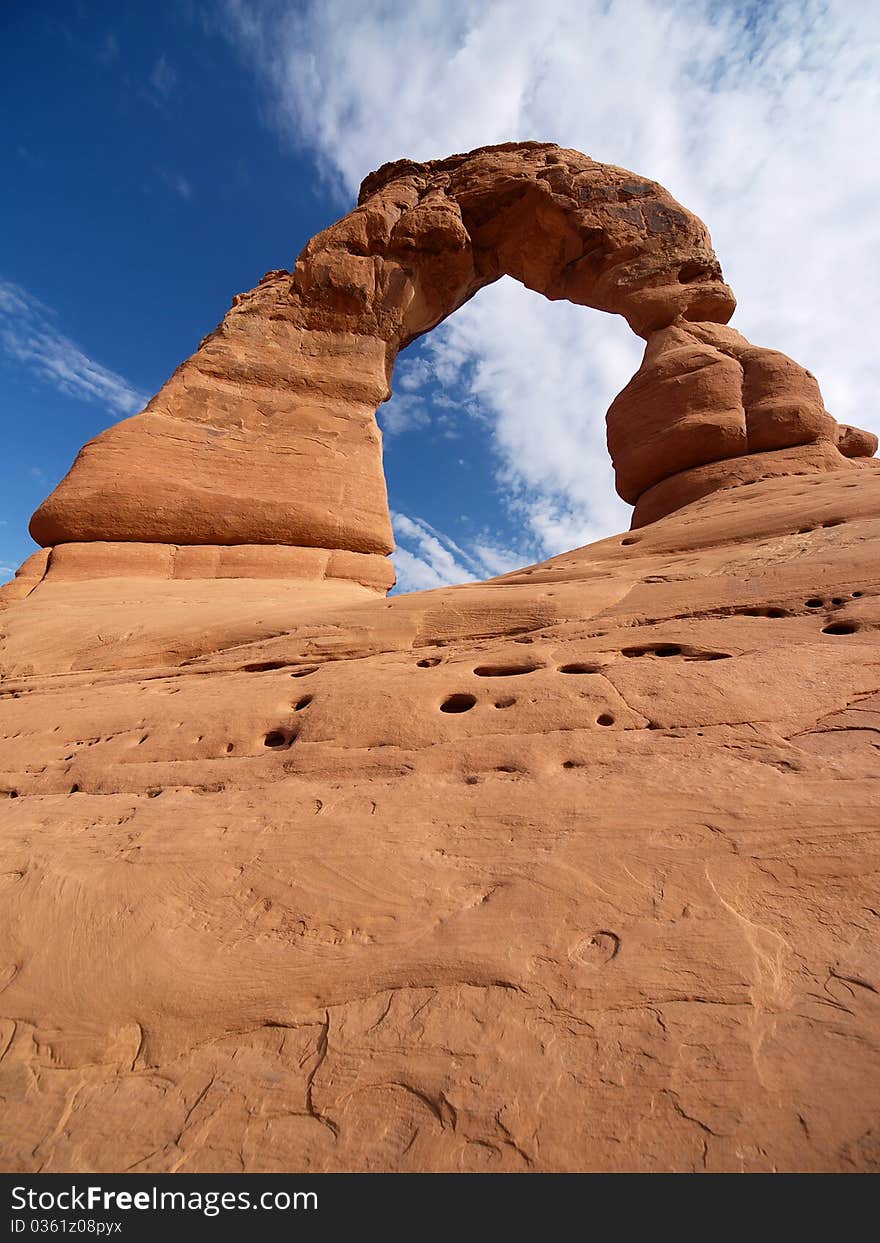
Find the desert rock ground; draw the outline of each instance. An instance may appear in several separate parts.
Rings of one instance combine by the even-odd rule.
[[[19,1171],[859,1171],[880,1168],[880,972],[878,882],[880,810],[880,483],[872,437],[833,422],[808,371],[720,326],[733,309],[701,224],[687,214],[675,225],[701,259],[662,314],[660,266],[638,268],[632,322],[648,341],[645,363],[608,424],[619,480],[643,509],[633,530],[489,582],[388,598],[387,517],[372,410],[388,387],[378,324],[345,337],[340,324],[275,320],[265,307],[326,273],[322,306],[347,317],[366,314],[316,238],[297,277],[272,275],[203,349],[258,356],[260,331],[316,333],[234,380],[195,355],[144,414],[96,440],[36,518],[47,545],[4,591],[0,616],[0,1080],[3,1169]],[[425,180],[427,207],[392,249],[395,263],[419,226],[421,253],[458,255],[459,297],[508,234],[493,228],[476,165],[391,166],[364,185],[367,205]],[[565,175],[649,196],[663,224],[653,185],[537,143],[523,147],[566,197]],[[342,233],[357,258],[376,251],[372,207]],[[299,375],[327,379],[299,421],[286,405]],[[277,482],[298,462],[315,484],[280,506]],[[436,182],[450,176],[474,247],[460,237]],[[448,305],[428,307],[389,276],[397,308],[419,306],[418,331]],[[184,463],[164,507],[148,500],[179,453]],[[143,460],[143,509],[119,470]],[[563,228],[530,187],[528,217]],[[585,274],[566,232],[560,271]],[[272,407],[276,452],[258,455]],[[409,328],[393,316],[392,355]],[[116,503],[101,491],[122,477]]]

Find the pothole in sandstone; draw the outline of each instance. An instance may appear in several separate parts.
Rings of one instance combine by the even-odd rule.
[[[664,658],[679,657],[687,661],[711,661],[727,659],[731,658],[731,654],[717,651],[693,649],[674,644],[653,644],[627,647],[621,650],[621,655],[627,658],[637,658],[645,656],[652,656]]]
[[[475,668],[473,672],[477,677],[509,677],[525,675],[536,671],[542,667],[534,662],[526,664],[510,664],[482,665]]]
[[[587,967],[596,968],[602,967],[613,960],[619,952],[621,942],[619,935],[607,930],[597,930],[585,937],[572,948],[571,955],[572,959]]]
[[[281,749],[290,747],[296,739],[296,735],[293,731],[281,729],[269,731],[264,738],[264,745],[269,748],[276,749]]]
[[[822,628],[822,633],[835,636],[850,635],[856,633],[858,627],[855,623],[849,622],[834,622]]]
[[[476,697],[469,693],[455,693],[446,697],[440,705],[440,711],[446,713],[462,713],[471,710],[476,704]]]
[[[600,672],[600,667],[596,664],[580,662],[573,662],[558,667],[558,672],[571,675],[580,675],[595,674]]]
[[[807,599],[804,603],[804,607],[812,610],[827,607],[841,607],[847,602],[847,598],[856,599],[862,598],[864,593],[859,590],[854,590],[849,596],[841,595],[830,598],[830,603],[821,597],[812,597]]]
[[[431,657],[429,658],[423,658],[416,662],[418,668],[433,668],[437,666],[441,663],[441,657]]]

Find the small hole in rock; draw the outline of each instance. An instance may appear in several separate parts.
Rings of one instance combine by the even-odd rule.
[[[680,656],[683,650],[677,645],[660,645],[655,650],[655,655],[659,657]]]
[[[515,665],[511,664],[477,666],[474,670],[474,675],[481,677],[508,677],[524,675],[535,671],[541,667],[536,664]]]
[[[441,658],[437,657],[430,658],[425,658],[417,661],[417,667],[422,668],[431,668],[435,667],[441,663]]]
[[[298,700],[294,706],[294,710],[301,711],[308,707],[313,701],[313,696],[307,695]]]
[[[298,678],[304,677],[312,674],[317,671],[317,666],[313,666],[300,669],[295,671],[290,674],[291,677]]]
[[[462,713],[468,711],[474,707],[476,703],[476,697],[468,693],[454,693],[446,698],[440,705],[440,710],[445,713]]]
[[[500,765],[496,767],[496,771],[500,773],[515,773],[521,771],[516,766],[510,765]]]
[[[275,670],[283,668],[287,662],[279,661],[267,661],[263,662],[256,662],[243,666],[243,671],[250,672],[258,672]]]
[[[609,726],[613,725],[615,720],[614,716],[609,713],[601,713],[597,719],[597,724],[601,726]]]
[[[8,792],[8,797],[11,799],[15,799],[19,797],[19,792],[13,789]]]
[[[72,794],[80,792],[80,788],[78,784],[74,783],[70,789],[70,793]]]
[[[558,672],[565,674],[573,674],[578,675],[593,674],[599,672],[599,668],[596,664],[582,663],[571,663],[559,667]]]
[[[147,791],[147,796],[150,798],[155,798],[160,796],[163,790],[160,789],[154,789]]]
[[[836,622],[823,627],[822,633],[833,635],[849,635],[857,632],[857,627],[854,623],[848,622]]]
[[[852,594],[852,598],[860,598],[864,595],[862,591],[854,591],[850,594]]]
[[[465,784],[472,785],[478,784],[479,780],[478,776],[470,775],[465,778]]]
[[[293,741],[293,737],[280,730],[269,731],[265,736],[264,741],[265,746],[271,748],[279,748],[290,745]]]
[[[630,546],[634,545],[638,543],[637,539],[632,537],[628,537],[621,540],[621,546]]]
[[[805,601],[805,607],[812,609],[821,608],[824,602],[821,598],[814,597]]]
[[[226,750],[227,754],[233,752],[234,748],[234,743],[230,742],[226,745]]]
[[[514,706],[516,699],[511,696],[502,698],[496,701],[494,705],[496,709],[505,709]]]
[[[562,767],[565,769],[573,769],[584,766],[578,761],[574,760],[568,760],[562,763]]]
[[[839,597],[833,597],[831,601],[832,605],[836,606],[840,606],[844,604],[844,600]]]

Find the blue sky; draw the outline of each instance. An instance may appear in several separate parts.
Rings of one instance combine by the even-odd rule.
[[[140,406],[224,315],[234,294],[250,287],[271,267],[290,266],[308,238],[351,206],[361,177],[388,158],[427,158],[511,138],[549,138],[658,179],[707,220],[723,265],[741,300],[734,325],[760,344],[783,349],[814,370],[836,417],[877,427],[877,173],[871,117],[878,103],[876,6],[860,0],[749,5],[667,0],[414,0],[112,4],[13,0],[2,7],[4,220],[0,261],[0,396],[4,442],[0,519],[0,578],[32,552],[26,521],[88,438]],[[623,323],[576,307],[553,305],[504,280],[400,357],[393,400],[381,412],[402,584],[411,589],[497,572],[626,527],[629,510],[614,498],[603,440],[603,411],[637,366],[641,347]]]

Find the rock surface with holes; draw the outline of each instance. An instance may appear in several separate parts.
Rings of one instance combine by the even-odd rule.
[[[734,308],[703,225],[656,184],[550,144],[510,144],[426,164],[395,163],[366,179],[358,209],[308,243],[293,272],[272,272],[234,308],[142,413],[96,438],[33,519],[42,549],[0,593],[0,1075],[2,1168],[17,1171],[286,1171],[863,1170],[880,1168],[880,965],[877,894],[880,811],[880,479],[872,434],[834,422],[807,370],[723,326]],[[544,294],[622,314],[647,341],[643,366],[609,411],[609,440],[621,494],[636,504],[634,530],[492,581],[388,599],[390,531],[374,409],[387,396],[396,352],[505,272]]]
[[[533,1170],[865,1170],[878,1168],[880,972],[877,895],[880,807],[880,475],[843,471],[766,479],[704,497],[660,521],[494,581],[384,600],[374,594],[321,596],[277,580],[92,577],[101,559],[71,553],[78,577],[56,580],[32,565],[3,614],[0,771],[0,1078],[3,1169],[20,1171]],[[207,627],[193,623],[193,582]]]

